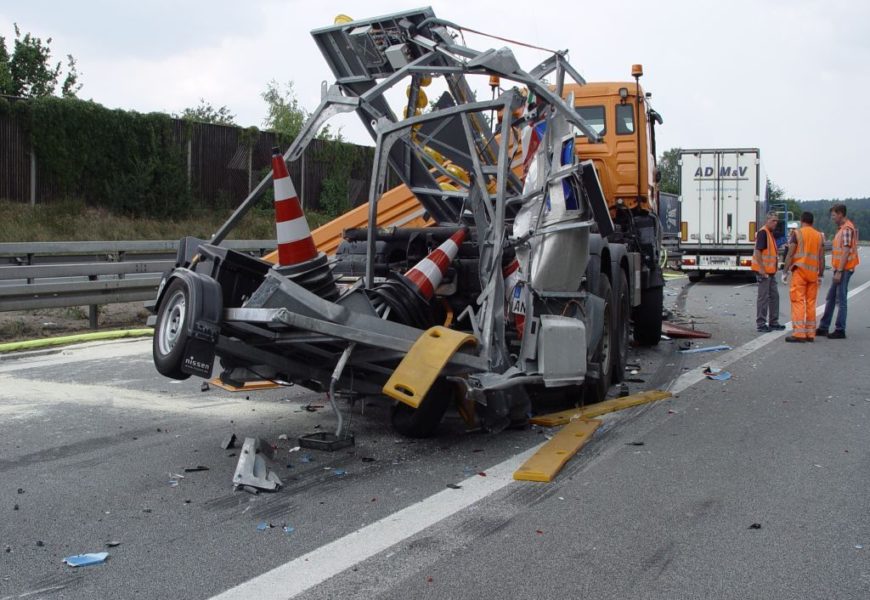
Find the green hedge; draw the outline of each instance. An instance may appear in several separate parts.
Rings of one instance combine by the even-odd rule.
[[[171,218],[185,214],[191,209],[192,199],[186,177],[184,152],[178,138],[188,133],[173,129],[173,120],[169,115],[158,113],[143,114],[109,109],[90,101],[47,97],[13,104],[20,121],[29,135],[42,173],[50,178],[59,188],[59,194],[72,198],[85,198],[91,204],[104,207],[123,215]]]

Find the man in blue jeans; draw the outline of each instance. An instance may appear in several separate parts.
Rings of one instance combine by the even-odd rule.
[[[858,232],[854,225],[846,216],[846,206],[842,204],[836,204],[831,208],[830,217],[838,227],[832,246],[832,258],[833,280],[827,293],[825,310],[816,333],[817,336],[826,336],[830,339],[846,339],[845,331],[847,314],[847,303],[848,285],[855,268],[859,263],[857,250],[858,242]],[[834,332],[828,333],[833,316],[834,308],[839,305]]]

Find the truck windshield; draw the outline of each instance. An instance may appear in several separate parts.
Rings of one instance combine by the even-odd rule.
[[[604,106],[583,106],[574,108],[579,116],[585,120],[596,133],[602,135],[606,132],[605,121],[605,110]],[[583,133],[579,129],[575,128],[575,135],[585,137]]]
[[[632,104],[618,104],[616,107],[616,132],[620,135],[634,133],[634,114]]]

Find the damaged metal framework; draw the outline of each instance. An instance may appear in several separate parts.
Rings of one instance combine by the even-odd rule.
[[[335,84],[323,87],[322,101],[282,159],[294,161],[328,119],[339,113],[357,112],[376,142],[367,231],[348,231],[335,259],[319,255],[292,265],[272,265],[219,246],[223,239],[268,186],[272,178],[267,176],[208,243],[188,237],[180,247],[177,267],[165,277],[156,300],[155,364],[169,377],[209,376],[218,357],[221,379],[233,384],[262,379],[290,382],[328,393],[339,417],[337,431],[322,442],[339,443],[350,435],[335,399],[384,394],[387,380],[397,381],[393,424],[405,435],[430,435],[450,402],[457,402],[463,416],[493,431],[527,419],[536,390],[554,388],[573,394],[608,387],[613,352],[620,351],[617,326],[627,330],[627,313],[617,317],[615,291],[598,283],[599,266],[590,266],[590,256],[599,254],[615,228],[592,162],[577,160],[575,134],[596,143],[600,134],[574,110],[572,98],[562,95],[566,77],[581,85],[585,82],[560,51],[526,72],[508,48],[478,51],[458,42],[457,27],[424,9],[335,25],[312,32],[335,77]],[[378,204],[390,169],[395,170],[438,226],[424,229],[379,229]],[[394,114],[384,95],[399,84],[407,85],[406,119]],[[442,80],[447,89],[430,112],[425,112],[425,89],[434,77]],[[468,78],[491,78],[493,99],[477,100]],[[634,269],[647,261],[638,248],[611,251]],[[639,283],[629,274],[625,303],[639,304]],[[423,363],[434,375],[421,386]]]

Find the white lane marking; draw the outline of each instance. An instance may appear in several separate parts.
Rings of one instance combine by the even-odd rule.
[[[722,355],[709,363],[711,367],[723,368],[732,364],[750,354],[788,334],[788,329],[778,332],[771,332],[760,336],[733,350]],[[668,389],[673,393],[679,393],[702,380],[706,377],[700,369],[688,372],[678,377]],[[848,293],[847,298],[851,298],[870,287],[870,280]],[[824,312],[825,304],[818,306],[816,312],[817,316]],[[784,324],[789,327],[791,322]]]
[[[757,284],[756,282],[751,282],[741,285],[737,286],[736,285],[734,289],[739,289],[754,285],[758,285]]]
[[[502,489],[512,482],[512,474],[522,463],[542,446],[544,442],[487,470],[487,478],[476,476],[462,482],[462,492],[457,494],[457,490],[445,490],[321,547],[211,598],[211,600],[244,600],[255,597],[259,600],[286,600],[306,591],[349,568],[449,517],[480,500]],[[782,336],[784,332],[763,335],[722,356],[718,365],[729,365]],[[670,389],[677,394],[705,378],[699,370],[682,375]],[[850,298],[870,286],[869,281],[848,293]],[[824,311],[824,304],[817,310]]]
[[[539,445],[513,457],[487,470],[485,476],[476,475],[461,482],[462,490],[447,489],[308,553],[257,577],[213,597],[212,600],[247,600],[252,597],[261,600],[284,600],[295,596],[412,536],[502,489],[513,482],[513,472],[538,449]]]

